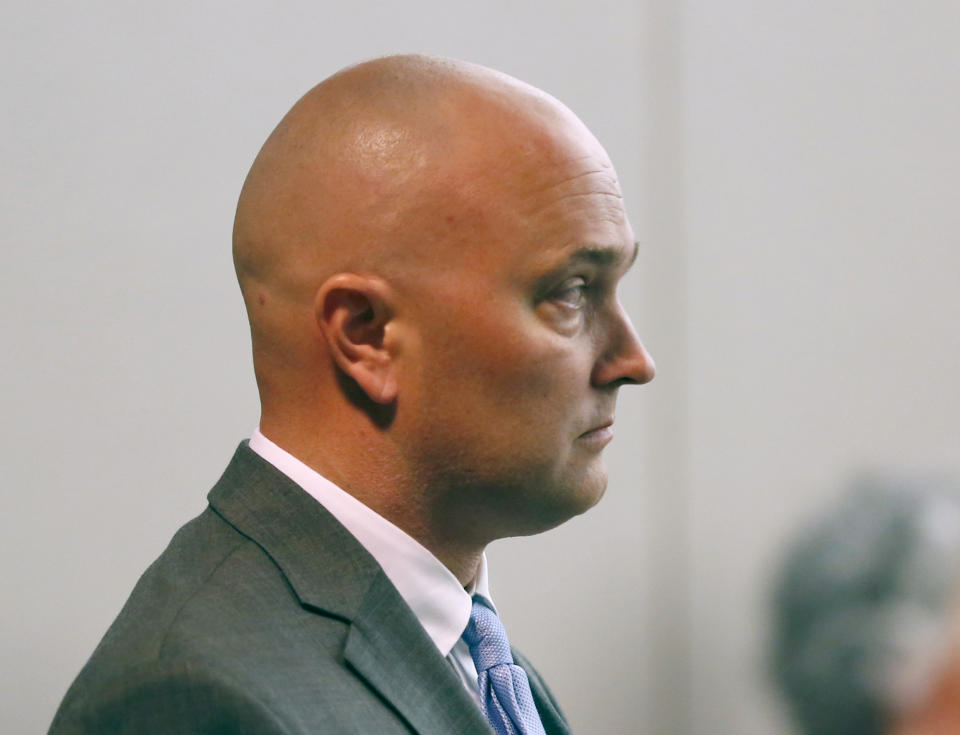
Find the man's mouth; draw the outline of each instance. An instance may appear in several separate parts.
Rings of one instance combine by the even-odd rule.
[[[579,439],[592,445],[604,446],[612,440],[614,434],[612,428],[613,420],[611,419],[587,431],[580,435]]]

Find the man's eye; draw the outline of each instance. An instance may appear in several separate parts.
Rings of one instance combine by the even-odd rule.
[[[576,309],[580,309],[586,304],[586,298],[587,282],[581,277],[576,277],[566,280],[551,296],[551,300],[569,308]]]

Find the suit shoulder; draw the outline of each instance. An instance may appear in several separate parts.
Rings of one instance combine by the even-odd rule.
[[[92,697],[76,697],[63,703],[49,730],[50,735],[88,735],[107,733],[118,735],[181,732],[223,734],[254,732],[275,735],[293,732],[292,728],[262,699],[224,673],[208,667],[179,662],[169,662],[163,665],[138,665],[129,669],[123,679],[108,682]]]
[[[191,652],[180,643],[186,638],[201,641],[214,636],[235,609],[238,594],[258,595],[250,586],[284,591],[284,582],[269,558],[256,544],[241,534],[208,507],[204,512],[181,528],[175,535],[168,546],[139,579],[124,606],[67,693],[62,707],[69,707],[74,700],[84,700],[102,692],[109,692],[115,683],[124,683],[151,670],[162,671],[181,665],[195,671],[194,662],[203,660],[202,651]],[[229,576],[232,580],[225,584],[223,576]]]
[[[109,653],[113,648],[123,648],[125,657],[149,659],[160,656],[164,641],[185,607],[213,581],[220,569],[236,555],[245,550],[254,557],[263,556],[257,547],[208,508],[204,512],[183,526],[175,535],[167,547],[142,575],[121,611],[93,655]]]

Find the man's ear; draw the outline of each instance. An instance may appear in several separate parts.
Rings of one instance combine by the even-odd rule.
[[[393,294],[388,284],[379,278],[348,273],[340,273],[328,279],[317,292],[315,304],[315,317],[333,358],[340,370],[354,381],[371,400],[379,404],[391,404],[397,397],[395,350],[390,338],[390,325],[393,318]]]

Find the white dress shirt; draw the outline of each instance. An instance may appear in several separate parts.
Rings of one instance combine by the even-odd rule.
[[[477,576],[466,590],[448,568],[415,539],[264,436],[258,429],[254,431],[249,441],[250,449],[274,466],[319,502],[345,527],[376,560],[443,656],[447,658],[465,686],[479,704],[479,694],[476,669],[467,646],[461,637],[469,620],[472,607],[472,595],[478,594],[492,605],[488,584],[486,556],[482,554]]]

